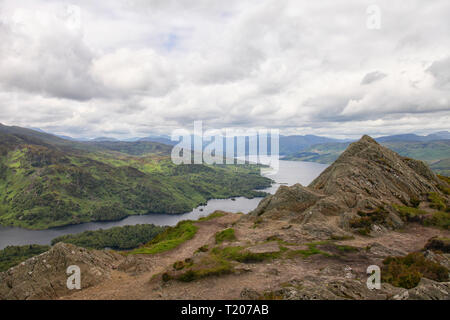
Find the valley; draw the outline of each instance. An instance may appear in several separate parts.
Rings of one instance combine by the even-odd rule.
[[[259,174],[260,167],[253,165],[199,165],[174,165],[170,160],[169,154],[170,146],[150,142],[132,143],[111,142],[73,143],[53,136],[26,129],[14,128],[2,126],[0,132],[0,224],[4,226],[18,226],[31,229],[41,229],[95,221],[106,221],[119,220],[131,215],[154,214],[152,213],[178,214],[188,212],[211,199],[221,199],[243,196],[249,198],[266,195],[261,190],[269,187],[272,182]]]
[[[0,298],[7,299],[289,299],[299,300],[322,299],[338,300],[345,299],[397,300],[450,299],[449,269],[450,265],[450,203],[448,178],[435,175],[423,162],[401,156],[379,144],[367,135],[351,144],[341,156],[306,187],[299,184],[280,186],[275,193],[267,196],[248,215],[218,211],[197,220],[186,220],[157,234],[153,239],[137,248],[124,251],[87,249],[63,242],[55,243],[51,249],[0,274]],[[80,266],[84,278],[82,290],[70,293],[65,286],[65,266],[74,264]],[[369,290],[366,285],[366,270],[371,264],[381,267],[382,282],[380,290]]]

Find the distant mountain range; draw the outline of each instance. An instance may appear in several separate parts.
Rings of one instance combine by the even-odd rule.
[[[336,143],[344,143],[356,141],[356,139],[337,139],[328,137],[313,135],[280,135],[280,155],[289,155],[300,151],[317,144]],[[116,142],[120,141],[125,142],[131,142],[142,141],[162,143],[169,145],[173,145],[177,144],[177,141],[172,141],[170,136],[166,135],[152,135],[145,137],[135,137],[124,139],[122,140],[110,137],[99,137],[90,139],[86,138],[73,138],[69,136],[61,135],[59,137],[67,140],[83,142]],[[423,136],[411,133],[407,134],[390,135],[377,138],[375,140],[379,142],[396,142],[400,141],[405,142],[424,142],[440,140],[450,140],[450,131],[441,131]],[[38,128],[32,128],[32,130],[44,133],[46,132]]]
[[[376,138],[375,140],[379,142],[383,142],[404,141],[416,141],[425,142],[439,140],[446,140],[450,139],[450,132],[448,131],[441,131],[439,132],[434,133],[424,136],[422,136],[414,134],[404,134],[387,136]]]
[[[437,173],[450,176],[450,132],[444,131],[425,136],[421,136],[413,134],[386,136],[375,139],[378,142],[403,156],[421,160],[427,162],[433,170]],[[349,145],[352,142],[332,142],[312,145],[293,153],[289,154],[284,158],[287,160],[309,161],[328,164],[334,162]]]
[[[404,156],[426,161],[435,172],[446,175],[450,175],[450,131],[440,131],[428,135],[406,134],[401,134],[385,136],[374,139],[378,142]],[[341,153],[347,148],[349,144],[356,140],[346,139],[336,139],[327,137],[312,135],[301,135],[283,136],[280,136],[279,153],[287,160],[292,160],[307,161],[323,163],[331,163],[336,160]],[[113,138],[101,137],[88,140],[84,139],[76,139],[65,136],[58,137],[54,135],[46,133],[39,129],[35,130],[19,128],[25,130],[29,130],[35,132],[33,135],[44,141],[59,144],[67,144],[67,140],[82,143],[81,147],[85,148],[90,145],[117,151],[124,147],[135,155],[153,149],[152,145],[145,147],[143,143],[157,143],[165,145],[172,146],[178,143],[166,135],[153,135],[142,138],[132,138],[121,141]],[[7,127],[14,131],[19,129],[13,129],[18,127]],[[130,147],[135,151],[130,151]],[[192,143],[192,149],[195,149]],[[208,144],[204,143],[203,147]]]

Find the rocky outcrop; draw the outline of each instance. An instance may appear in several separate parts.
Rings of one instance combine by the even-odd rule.
[[[394,203],[410,203],[412,199],[420,199],[430,192],[439,192],[438,186],[441,183],[433,172],[421,161],[405,158],[379,144],[368,136],[363,136],[358,142],[352,143],[342,155],[316,179],[308,186],[314,190],[332,196],[339,202],[351,208],[356,207],[369,206],[376,207],[383,204],[388,205]]]
[[[284,186],[280,186],[276,193],[267,197],[261,201],[260,205],[251,214],[258,216],[264,213],[267,215],[273,210],[277,211],[282,210],[289,212],[299,213],[312,206],[325,196],[319,193],[304,187],[299,184],[296,184],[290,187]]]
[[[414,288],[407,290],[404,289],[402,293],[398,294],[391,299],[396,300],[450,300],[450,282],[437,282],[426,278],[422,278],[418,286]]]
[[[293,279],[289,283],[285,283],[283,288],[269,292],[258,292],[248,288],[244,288],[241,293],[241,298],[254,300],[267,298],[289,300],[450,300],[450,282],[438,282],[424,278],[423,277],[418,286],[409,290],[395,287],[387,283],[382,283],[381,289],[368,289],[366,283],[360,280],[355,279],[320,276],[309,276],[302,279]]]
[[[105,251],[89,250],[72,245],[63,243],[58,243],[48,251],[37,256],[29,259],[14,267],[4,272],[0,273],[0,299],[53,299],[65,295],[70,295],[74,290],[67,289],[67,280],[69,276],[66,272],[68,267],[74,265],[79,266],[81,273],[81,289],[96,285],[105,280],[110,278],[112,269],[116,267],[123,259],[121,255],[111,252]]]
[[[429,193],[434,192],[442,195],[441,190],[444,183],[423,162],[403,157],[379,144],[369,136],[363,136],[358,142],[352,143],[342,155],[306,188],[298,184],[290,187],[283,186],[273,195],[266,197],[250,215],[255,216],[279,219],[287,219],[304,225],[304,229],[316,237],[323,238],[351,231],[349,226],[360,224],[361,232],[372,233],[383,232],[389,229],[401,227],[403,222],[392,205],[413,205],[420,200],[426,200]],[[338,219],[329,218],[337,215]]]

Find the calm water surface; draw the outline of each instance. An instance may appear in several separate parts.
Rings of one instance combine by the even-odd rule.
[[[149,224],[173,226],[177,224],[180,220],[195,219],[209,214],[217,210],[248,213],[257,207],[262,198],[247,199],[242,197],[231,199],[211,199],[206,205],[197,207],[191,212],[179,215],[153,214],[141,216],[131,216],[119,221],[109,222],[94,222],[56,228],[45,230],[29,230],[21,228],[11,227],[0,227],[0,250],[9,245],[44,244],[49,244],[53,238],[63,235],[68,234],[78,233],[89,230],[107,229],[116,226],[120,226],[142,224]],[[272,179],[275,183],[269,188],[264,191],[274,194],[280,185],[292,185],[296,183],[300,183],[306,186],[320,174],[328,165],[307,162],[289,161],[280,160],[279,170],[275,173],[268,170],[263,170],[262,174]]]

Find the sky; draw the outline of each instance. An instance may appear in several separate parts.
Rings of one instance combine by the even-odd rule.
[[[106,1],[0,0],[0,123],[41,129],[49,132],[80,138],[104,136],[118,138],[142,137],[152,134],[168,134],[179,128],[192,129],[194,121],[202,120],[204,128],[278,128],[282,134],[312,134],[343,138],[354,138],[364,134],[375,136],[403,133],[425,134],[450,129],[450,1],[446,0],[340,0],[305,1],[301,0],[150,0]]]

